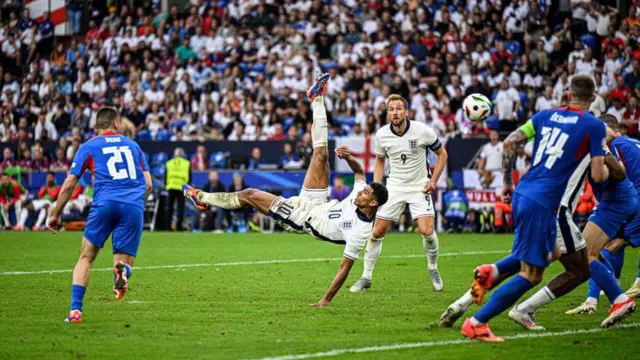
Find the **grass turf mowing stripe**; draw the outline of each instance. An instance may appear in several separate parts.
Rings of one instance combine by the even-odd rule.
[[[448,340],[427,342],[409,343],[386,345],[346,349],[338,349],[322,352],[271,357],[266,357],[252,360],[298,360],[336,356],[344,354],[352,354],[407,349],[429,347],[467,344],[476,343],[476,341],[464,339],[458,340]],[[622,324],[612,328],[600,328],[569,330],[558,332],[528,333],[505,336],[501,336],[506,340],[512,340],[534,338],[539,338],[557,336],[561,336],[596,333],[613,329],[628,328],[635,328],[640,327],[640,323],[630,323],[628,324]],[[490,347],[496,345],[486,345]]]
[[[305,258],[301,259],[266,260],[252,261],[227,262],[215,263],[178,264],[174,265],[141,266],[133,268],[136,270],[171,269],[198,267],[233,266],[252,265],[261,265],[310,262],[339,261],[343,258]],[[74,269],[60,269],[56,270],[19,271],[6,271],[0,272],[1,276],[18,275],[29,275],[48,274],[71,273]],[[492,251],[480,251],[444,253],[438,255],[441,257],[480,255],[499,254],[504,254],[509,252],[509,250],[496,250]],[[397,255],[381,256],[381,258],[393,259],[416,258],[426,257],[424,254],[412,254],[408,255]],[[113,271],[113,268],[98,268],[91,271]]]

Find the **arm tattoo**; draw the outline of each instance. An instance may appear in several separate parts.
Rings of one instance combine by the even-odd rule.
[[[527,141],[527,136],[522,130],[518,129],[510,134],[503,143],[503,179],[504,185],[513,186],[513,168],[515,167],[516,153],[516,148]]]

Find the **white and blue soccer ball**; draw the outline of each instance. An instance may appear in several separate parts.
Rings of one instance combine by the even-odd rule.
[[[485,96],[479,93],[475,93],[466,97],[463,103],[463,110],[466,117],[471,121],[477,122],[486,120],[490,116],[492,112],[492,104],[490,100]]]

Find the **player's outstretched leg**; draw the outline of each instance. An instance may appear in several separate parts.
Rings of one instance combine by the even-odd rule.
[[[74,323],[78,323],[82,321],[82,309],[84,297],[88,283],[90,270],[92,268],[100,249],[96,247],[85,238],[83,238],[83,242],[81,254],[73,272],[73,281],[71,293],[70,315],[64,320],[67,322]]]
[[[496,287],[505,280],[520,271],[520,262],[510,255],[493,264],[479,266],[476,270],[482,267],[487,272],[484,276],[485,279],[489,278],[491,279],[483,282],[483,288],[482,297],[489,290]],[[450,305],[447,308],[440,318],[439,326],[444,327],[452,327],[455,322],[465,313],[474,302],[474,296],[476,296],[476,301],[479,300],[480,305],[483,299],[478,299],[477,295],[478,289],[476,289],[476,295],[474,295],[474,289],[470,289]]]
[[[308,89],[307,94],[311,102],[313,120],[311,130],[311,134],[313,150],[312,157],[303,182],[303,190],[313,192],[324,192],[328,198],[329,178],[330,174],[328,156],[328,129],[327,114],[324,102],[324,96],[330,75],[324,74],[319,76],[314,84]]]
[[[355,284],[350,287],[350,292],[357,293],[363,292],[370,288],[372,284],[372,275],[377,261],[380,256],[383,241],[385,235],[393,222],[385,219],[376,218],[371,236],[367,243],[363,260],[363,272],[362,276]]]
[[[185,197],[191,201],[199,207],[205,207],[209,205],[222,208],[229,210],[233,210],[248,206],[253,208],[263,214],[268,215],[271,204],[277,197],[272,194],[252,188],[245,189],[239,192],[227,193],[207,193],[185,184],[182,188]]]
[[[424,216],[416,219],[423,242],[423,246],[427,259],[428,267],[428,271],[432,279],[432,285],[435,291],[442,291],[444,284],[437,266],[437,261],[439,253],[439,243],[437,235],[435,231],[435,218],[432,216]]]

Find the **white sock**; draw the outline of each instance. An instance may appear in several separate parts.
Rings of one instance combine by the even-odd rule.
[[[471,290],[467,291],[465,294],[454,302],[453,305],[458,307],[463,311],[465,311],[471,306],[472,302],[472,297]]]
[[[531,313],[551,302],[555,299],[555,295],[546,286],[541,289],[532,296],[522,303],[516,306],[517,310],[524,313]]]
[[[371,280],[373,271],[376,263],[380,255],[382,246],[382,240],[385,238],[375,238],[371,237],[367,243],[365,252],[364,257],[364,268],[362,277]]]
[[[29,213],[27,209],[22,209],[21,213],[19,215],[18,225],[24,227],[26,223]]]
[[[9,220],[9,212],[3,209],[1,211],[0,209],[1,216],[2,214],[3,222],[4,226],[11,226],[11,224]]]
[[[42,227],[43,223],[47,217],[47,209],[43,209],[45,208],[41,209],[38,215],[37,221],[36,222],[36,226],[41,227]]]
[[[599,300],[593,297],[588,297],[585,302],[586,304],[593,305],[597,305],[598,301]]]
[[[626,301],[629,299],[627,295],[625,293],[621,293],[621,294],[617,296],[613,303],[614,304],[615,304]]]
[[[636,278],[635,283],[634,281],[634,286],[636,286],[640,285],[640,277]]]
[[[328,130],[326,109],[324,103],[324,96],[318,96],[312,101],[311,106],[313,114],[313,120],[311,132],[312,140],[313,144],[313,148],[320,147],[328,147]]]
[[[470,321],[473,326],[476,326],[484,324],[485,323],[482,323],[475,318],[476,317],[472,317],[471,316]]]
[[[439,251],[438,248],[438,239],[437,235],[434,231],[431,235],[427,236],[422,235],[423,241],[423,245],[426,255],[428,262],[428,269],[430,270],[437,269],[437,263]]]
[[[197,196],[200,201],[210,205],[230,210],[237,209],[242,207],[239,200],[237,192],[231,193],[213,193],[199,192]]]
[[[492,268],[492,274],[494,279],[498,279],[497,278],[499,275],[499,271],[497,267],[497,265],[493,264],[491,264]]]

